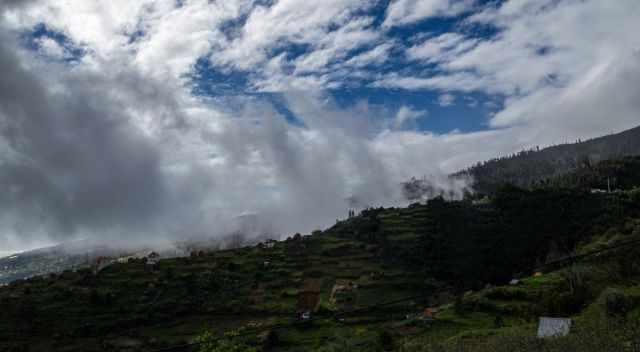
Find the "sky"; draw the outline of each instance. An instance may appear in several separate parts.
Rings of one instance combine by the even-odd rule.
[[[446,175],[483,160],[536,146],[545,146],[622,131],[640,124],[640,3],[636,0],[385,0],[67,0],[0,0],[0,252],[10,252],[78,238],[128,243],[222,236],[236,229],[244,218],[258,219],[262,230],[284,235],[328,227],[353,207],[405,205],[399,185],[411,177],[425,177],[441,189],[458,196],[472,185],[471,181],[450,182]]]

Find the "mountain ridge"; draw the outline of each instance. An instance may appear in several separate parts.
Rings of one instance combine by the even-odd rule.
[[[628,156],[640,155],[640,125],[621,132],[574,143],[564,144],[552,146],[541,149],[536,148],[519,152],[509,156],[496,158],[482,162],[453,174],[452,177],[468,176],[474,179],[474,190],[478,193],[484,195],[496,191],[499,186],[506,183],[520,187],[529,188],[539,183],[567,172],[573,171],[583,166],[594,164],[607,159],[616,159]]]

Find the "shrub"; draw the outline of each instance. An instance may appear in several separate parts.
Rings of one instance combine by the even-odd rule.
[[[624,279],[628,279],[640,275],[640,250],[637,248],[633,248],[631,249],[626,249],[623,253],[619,253],[617,258],[618,270],[619,275]]]
[[[240,335],[239,331],[226,332],[223,337],[219,338],[209,331],[208,331],[200,335],[196,340],[200,347],[199,352],[257,352],[257,349],[248,345],[239,339]]]
[[[264,336],[262,342],[263,350],[265,351],[269,351],[273,349],[279,344],[280,340],[279,336],[277,332],[273,330],[269,330]]]
[[[305,272],[304,275],[305,277],[316,278],[321,278],[325,275],[324,274],[322,271],[314,270],[310,270],[312,271]]]
[[[387,331],[380,331],[378,334],[378,342],[382,348],[386,351],[390,351],[394,349],[394,340],[392,335]]]
[[[454,302],[454,312],[459,315],[463,314],[467,308],[465,305],[464,297],[461,295],[457,295]]]
[[[519,288],[503,287],[496,287],[489,290],[485,295],[488,299],[505,300],[525,300],[528,298],[527,293],[524,289]]]
[[[613,317],[625,316],[631,309],[633,305],[633,303],[630,298],[626,296],[624,292],[618,289],[609,288],[604,291],[601,295],[599,300],[600,304],[604,306],[605,311],[608,316]]]
[[[454,304],[454,308],[457,314],[462,314],[465,312],[483,311],[487,311],[494,312],[500,314],[513,314],[513,308],[508,306],[504,306],[491,301],[485,296],[466,295],[461,298],[457,298]]]
[[[570,316],[579,313],[586,305],[588,301],[588,298],[584,292],[552,292],[544,297],[541,303],[541,313],[544,314],[560,316]]]

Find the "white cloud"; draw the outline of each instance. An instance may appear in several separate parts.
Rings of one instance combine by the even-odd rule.
[[[350,51],[376,41],[380,38],[380,34],[374,30],[366,29],[372,24],[373,18],[361,18],[355,19],[337,30],[328,33],[321,39],[317,42],[313,44],[314,50],[307,54],[300,57],[294,62],[295,68],[294,74],[303,74],[311,72],[323,71],[332,63],[337,61],[341,63]]]
[[[143,15],[145,37],[133,46],[137,52],[135,61],[147,70],[152,71],[163,68],[168,73],[174,76],[178,76],[188,73],[198,58],[208,55],[214,45],[226,42],[226,37],[219,28],[224,22],[236,19],[250,10],[253,1],[197,1],[186,1],[182,6],[175,8],[167,8],[155,9],[152,13]]]
[[[37,40],[41,52],[45,55],[58,60],[66,58],[69,55],[65,48],[56,41],[48,37],[43,37]]]
[[[440,16],[445,17],[454,16],[470,10],[473,6],[475,0],[395,0],[387,7],[386,16],[383,26],[388,27],[398,26],[410,24],[427,18]]]
[[[541,144],[583,136],[593,136],[612,130],[620,130],[637,124],[637,114],[640,104],[629,97],[638,91],[640,66],[637,51],[640,46],[640,37],[635,35],[640,29],[640,4],[632,0],[623,0],[613,5],[598,1],[513,0],[496,7],[491,7],[469,18],[467,25],[481,24],[496,26],[500,31],[495,37],[487,39],[467,38],[459,33],[445,33],[407,49],[407,57],[420,62],[437,64],[437,68],[427,74],[388,73],[372,84],[379,87],[393,87],[407,89],[433,89],[464,92],[479,91],[505,97],[504,108],[496,113],[489,123],[493,128],[524,124],[531,129],[531,140],[538,139]],[[617,117],[613,120],[606,118],[612,114]]]
[[[419,111],[415,110],[410,107],[403,105],[398,111],[393,121],[393,128],[397,130],[402,128],[408,125],[415,123],[416,120],[429,114],[426,110]]]
[[[410,90],[420,90],[425,89],[449,91],[454,90],[465,92],[471,92],[481,90],[486,90],[492,93],[502,92],[505,88],[502,86],[502,82],[494,82],[491,77],[484,77],[468,72],[456,72],[452,73],[435,75],[430,77],[424,77],[404,75],[403,75],[394,72],[380,76],[370,86],[381,88],[398,88]]]
[[[17,18],[15,25],[24,26],[32,26],[38,23],[46,23],[49,28],[62,32],[68,36],[76,43],[88,46],[100,56],[110,56],[126,47],[129,40],[129,35],[137,30],[138,20],[144,12],[151,7],[163,11],[172,6],[173,1],[167,0],[155,2],[150,0],[136,1],[119,0],[107,1],[88,1],[78,0],[62,1],[48,0],[46,1],[39,1],[38,6],[32,6]]]
[[[468,107],[473,108],[477,107],[479,104],[478,100],[476,98],[469,96],[465,96],[463,97],[465,102]]]
[[[433,62],[448,61],[472,48],[478,41],[474,39],[468,39],[462,35],[455,33],[445,33],[441,35],[427,40],[422,43],[411,47],[406,50],[406,54],[409,59],[416,60],[425,60],[429,62]]]
[[[364,67],[362,66],[381,64],[385,62],[389,59],[389,52],[395,47],[395,43],[386,42],[379,45],[368,51],[364,52],[349,59],[345,64],[346,66],[359,67]]]
[[[329,40],[327,36],[332,36],[338,40],[343,39],[342,44],[349,45],[347,38],[330,34],[330,26],[348,27],[355,11],[361,10],[370,6],[369,2],[354,0],[330,0],[321,2],[289,0],[279,0],[272,7],[257,6],[251,12],[246,22],[236,37],[231,39],[228,43],[222,43],[217,47],[217,51],[211,58],[212,62],[221,65],[228,65],[241,70],[248,70],[269,59],[271,50],[288,43],[299,44],[314,44]],[[359,23],[350,28],[362,27]]]
[[[447,93],[443,94],[438,97],[438,104],[442,107],[447,107],[453,105],[455,102],[456,98],[454,95]]]
[[[253,0],[221,1],[195,0],[185,1],[180,7],[175,0],[143,0],[139,1],[117,0],[101,0],[95,1],[73,0],[68,1],[40,0],[37,6],[32,6],[14,17],[10,23],[15,28],[29,28],[39,23],[45,23],[49,29],[63,33],[75,44],[86,49],[90,54],[83,59],[88,63],[98,66],[102,63],[119,61],[123,64],[134,64],[147,73],[168,78],[175,78],[187,73],[198,58],[209,53],[213,44],[225,41],[225,37],[218,28],[226,21],[235,19],[250,10]]]

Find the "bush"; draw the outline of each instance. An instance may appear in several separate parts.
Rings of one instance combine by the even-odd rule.
[[[505,300],[525,300],[528,298],[527,293],[524,289],[519,288],[503,287],[496,287],[489,290],[485,295],[488,299]]]
[[[624,253],[619,253],[617,258],[618,270],[619,275],[624,279],[629,279],[634,277],[640,275],[640,250],[637,248],[633,248],[624,250]]]
[[[378,342],[382,348],[386,351],[390,351],[394,349],[394,340],[392,335],[387,331],[382,331],[378,333]]]
[[[633,302],[630,298],[626,296],[624,292],[618,289],[609,288],[602,293],[599,300],[600,304],[603,305],[606,313],[610,317],[623,317],[630,311],[633,306]]]
[[[490,300],[485,296],[466,295],[461,298],[457,298],[454,304],[454,309],[457,314],[463,314],[466,312],[483,311],[487,311],[496,313],[501,314],[510,314],[514,313],[513,308],[509,306],[498,304]]]
[[[578,313],[585,307],[588,302],[588,298],[585,292],[576,292],[572,293],[568,292],[553,292],[544,297],[541,303],[541,314],[544,314],[556,316],[570,316]]]
[[[250,346],[239,340],[240,332],[238,331],[233,331],[231,332],[225,333],[223,337],[219,338],[210,332],[206,332],[199,336],[196,340],[199,344],[200,347],[199,352],[257,352],[256,348]]]
[[[265,351],[270,351],[276,348],[280,342],[280,338],[277,332],[273,330],[270,330],[258,336],[261,338],[262,349]]]
[[[324,274],[322,271],[314,270],[310,270],[312,271],[308,271],[303,274],[305,277],[316,278],[321,278],[325,275]]]

